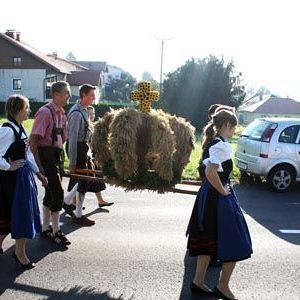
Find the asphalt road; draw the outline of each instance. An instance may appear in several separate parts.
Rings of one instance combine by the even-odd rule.
[[[62,251],[47,241],[38,239],[29,242],[28,252],[37,265],[35,269],[23,272],[12,260],[13,242],[9,237],[4,244],[5,254],[0,257],[0,299],[158,299],[198,299],[190,295],[188,286],[193,276],[196,261],[186,255],[186,244],[185,231],[194,201],[194,196],[169,193],[161,195],[150,192],[125,192],[121,189],[110,187],[103,193],[107,200],[114,201],[115,205],[107,209],[97,209],[96,200],[93,194],[87,194],[85,213],[97,222],[93,227],[84,228],[73,225],[68,217],[62,216],[62,228],[72,243],[68,250]],[[243,185],[235,188],[246,217],[253,238],[254,253],[251,259],[239,263],[232,277],[231,286],[238,299],[252,299],[265,300],[270,299],[293,300],[300,299],[300,233],[284,233],[280,230],[300,229],[300,187],[286,194],[277,194],[267,191],[264,185],[255,186]],[[220,269],[210,267],[207,277],[207,283],[211,288],[216,285]],[[44,194],[42,190],[39,199]]]

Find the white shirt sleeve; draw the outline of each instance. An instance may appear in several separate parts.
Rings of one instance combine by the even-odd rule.
[[[39,169],[35,161],[34,156],[30,149],[30,147],[29,147],[26,154],[27,155],[27,159],[31,167],[33,172],[35,173],[39,172]]]
[[[7,171],[10,167],[10,165],[3,156],[4,156],[7,151],[12,143],[13,143],[15,139],[13,130],[11,128],[7,127],[0,127],[0,169],[3,170]]]
[[[229,143],[221,141],[213,145],[209,148],[209,157],[204,160],[203,159],[203,164],[207,166],[208,162],[218,165],[218,172],[223,172],[222,163],[227,160],[231,159],[231,148]]]

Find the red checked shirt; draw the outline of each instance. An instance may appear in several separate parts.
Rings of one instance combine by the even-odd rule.
[[[51,102],[48,105],[51,109],[55,118],[56,125],[54,124],[53,119],[51,112],[48,108],[44,106],[39,109],[36,114],[31,134],[40,136],[40,139],[38,141],[38,146],[52,146],[57,147],[62,149],[67,136],[67,120],[64,109],[57,106],[55,103]],[[53,146],[52,139],[52,130],[54,125],[58,128],[63,128],[63,135],[58,134],[57,139]]]

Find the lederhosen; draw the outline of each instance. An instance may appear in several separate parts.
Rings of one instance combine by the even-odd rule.
[[[61,181],[62,181],[63,168],[64,160],[64,153],[63,149],[54,146],[57,140],[57,136],[63,134],[63,128],[58,128],[56,120],[55,115],[53,111],[50,106],[46,105],[44,106],[50,110],[52,117],[53,121],[52,138],[52,146],[39,146],[38,149],[40,160],[46,176],[48,180],[48,184],[45,190],[45,195],[43,199],[43,205],[47,206],[52,212],[56,212],[61,210],[63,205],[64,197],[64,193]]]
[[[89,123],[83,114],[80,110],[75,109],[71,111],[68,117],[74,112],[79,112],[81,115],[85,124],[84,141],[77,142],[77,151],[76,168],[81,169],[94,169],[93,157],[89,154],[91,153],[90,148],[88,136],[88,132],[90,131]],[[72,189],[77,182],[78,184],[77,192],[82,193],[91,192],[96,193],[106,189],[105,183],[101,183],[95,182],[93,183],[85,181],[79,181],[75,179],[70,179],[68,187],[68,191],[72,190]],[[68,150],[69,144],[67,141],[66,150],[68,154]]]

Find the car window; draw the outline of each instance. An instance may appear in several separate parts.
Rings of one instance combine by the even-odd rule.
[[[295,143],[298,133],[300,125],[295,125],[286,128],[282,131],[279,137],[278,141],[284,143]]]
[[[272,125],[273,124],[268,121],[260,119],[257,119],[246,127],[247,128],[243,131],[242,136],[248,137],[249,139],[256,140],[260,141],[261,140],[264,133],[268,127]]]

